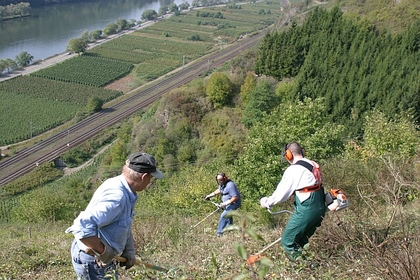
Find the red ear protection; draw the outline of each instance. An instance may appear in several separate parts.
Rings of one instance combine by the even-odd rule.
[[[288,145],[285,145],[282,151],[283,158],[284,156],[287,160],[292,161],[293,159],[293,155],[292,153],[288,148],[290,144],[286,144]],[[301,154],[304,158],[305,156],[305,151],[304,149],[300,147],[300,144],[299,146],[300,148]]]
[[[282,152],[283,158],[284,156],[287,160],[291,161],[293,160],[293,156],[292,152],[288,149],[288,145],[285,145]]]

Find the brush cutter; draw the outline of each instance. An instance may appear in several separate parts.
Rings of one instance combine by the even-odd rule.
[[[252,265],[263,258],[262,253],[274,245],[280,242],[281,240],[281,236],[280,238],[276,240],[267,246],[265,247],[260,251],[258,253],[251,256],[246,260],[246,264],[248,265]],[[292,214],[294,213],[288,210],[281,210],[276,212],[272,212],[270,208],[267,208],[268,212],[271,214],[278,214],[285,213]]]
[[[220,205],[214,202],[210,201],[213,204],[218,208],[212,212],[203,219],[195,225],[191,227],[193,228],[190,229],[193,229],[199,225],[215,213],[220,209],[221,209]]]
[[[139,265],[143,265],[148,268],[162,272],[166,273],[167,274],[173,273],[178,274],[175,272],[179,269],[175,268],[168,269],[158,266],[154,265],[149,263],[143,262],[136,258],[136,260],[135,264],[141,266]],[[114,259],[119,262],[122,263],[126,262],[126,258],[119,256],[115,256]],[[87,254],[93,255],[94,254],[92,249],[88,249]],[[169,275],[168,274],[169,278],[174,278]],[[182,274],[182,271],[179,273]]]
[[[136,265],[143,265],[148,268],[162,272],[169,275],[167,276],[170,278],[175,278],[171,276],[171,274],[180,275],[182,275],[182,272],[178,273],[177,274],[178,269],[177,268],[173,268],[169,269],[165,268],[141,261],[136,258]],[[118,256],[114,257],[114,259],[119,262],[122,263],[126,262],[126,258]]]

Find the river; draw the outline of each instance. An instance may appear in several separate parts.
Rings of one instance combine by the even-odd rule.
[[[168,5],[173,2],[178,5],[186,1],[180,0],[163,0],[159,1],[153,0],[98,0],[80,3],[50,6],[39,8],[32,8],[30,12],[32,16],[6,21],[0,21],[0,59],[5,59],[9,58],[15,60],[16,56],[24,50],[34,57],[34,61],[44,59],[65,52],[68,42],[72,38],[78,38],[86,29],[90,32],[98,29],[103,30],[110,22],[115,22],[119,19],[125,19],[129,22],[131,19],[140,20],[142,13],[146,10],[155,10],[157,13],[162,5]]]

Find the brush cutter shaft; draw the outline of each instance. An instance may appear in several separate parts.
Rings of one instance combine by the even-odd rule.
[[[276,240],[264,248],[256,254],[252,255],[253,256],[248,257],[246,261],[247,265],[252,265],[261,260],[263,257],[261,254],[274,245],[280,242],[281,240],[281,236],[280,238]],[[270,208],[267,208],[268,212],[272,214],[278,214],[285,213],[292,214],[294,213],[288,210],[281,210],[277,212],[272,212]]]
[[[277,212],[272,212],[270,208],[267,208],[268,212],[271,214],[276,215],[274,214],[278,214],[285,213],[292,214],[294,213],[288,210],[281,210]]]
[[[259,255],[261,254],[274,245],[280,242],[281,240],[281,236],[280,238],[276,240],[267,246],[262,249],[262,250],[257,253]]]
[[[220,205],[212,201],[209,201],[218,208],[220,208]]]
[[[208,218],[218,211],[220,208],[217,208],[217,209],[208,215],[203,219],[195,225],[191,228],[194,228],[196,227],[203,222]]]
[[[136,265],[143,265],[148,268],[167,273],[169,270],[165,268],[161,267],[151,264],[140,261],[137,258],[136,261]],[[118,256],[116,256],[115,259],[116,260],[119,262],[126,262],[126,258]]]

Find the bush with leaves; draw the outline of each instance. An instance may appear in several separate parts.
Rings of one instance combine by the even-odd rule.
[[[207,82],[206,89],[206,93],[215,108],[219,108],[228,104],[231,100],[233,92],[233,85],[228,76],[224,73],[220,72],[216,72],[210,76]]]
[[[256,86],[252,90],[249,95],[249,99],[247,103],[244,108],[243,112],[242,121],[248,128],[261,121],[265,113],[269,113],[272,109],[278,105],[278,99],[275,93],[274,83],[269,81],[268,79],[259,79]]]
[[[308,158],[318,161],[339,154],[342,148],[343,126],[332,124],[326,113],[326,109],[321,99],[314,100],[306,99],[302,102],[281,104],[268,115],[267,115],[258,123],[254,125],[250,131],[244,151],[239,157],[236,163],[235,176],[239,185],[242,186],[244,196],[248,199],[258,200],[262,197],[271,193],[280,180],[283,171],[287,165],[286,161],[282,160],[281,152],[284,145],[290,142],[295,141],[299,142],[305,150]],[[256,172],[259,180],[255,180]]]

